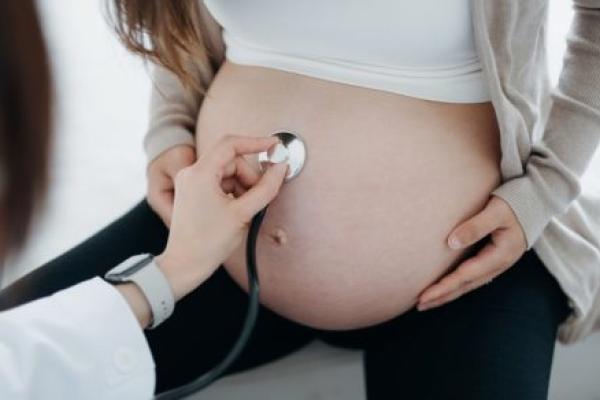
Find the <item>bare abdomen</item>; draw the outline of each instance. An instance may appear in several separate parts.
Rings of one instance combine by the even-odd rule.
[[[500,183],[498,128],[492,103],[454,104],[435,102],[317,79],[267,68],[238,65],[226,62],[219,71],[200,110],[196,134],[199,153],[224,135],[266,136],[278,130],[287,130],[301,134],[307,146],[308,158],[302,173],[284,186],[269,207],[257,243],[257,260],[261,281],[261,302],[277,313],[304,324],[325,329],[347,329],[370,325],[392,318],[413,306],[419,293],[459,260],[464,253],[448,249],[446,237],[456,225],[483,207],[491,191]],[[240,286],[246,287],[245,242],[223,264]],[[248,157],[256,168],[256,157]]]

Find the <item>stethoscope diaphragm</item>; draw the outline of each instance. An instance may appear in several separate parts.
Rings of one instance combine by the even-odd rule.
[[[287,162],[289,168],[285,181],[286,182],[298,175],[302,169],[305,163],[307,153],[305,143],[299,135],[288,132],[282,131],[271,134],[272,136],[276,136],[281,140],[281,144],[278,144],[267,151],[262,152],[258,154],[258,161],[262,172],[265,168],[264,164],[269,163],[276,163]]]

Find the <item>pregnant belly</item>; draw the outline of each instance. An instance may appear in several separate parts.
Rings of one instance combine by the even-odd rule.
[[[419,293],[465,257],[467,250],[450,250],[446,244],[447,236],[457,224],[480,210],[485,204],[491,191],[500,183],[498,128],[492,103],[468,104],[450,104],[417,99],[391,93],[331,82],[263,67],[244,66],[225,62],[213,81],[198,116],[196,138],[199,153],[206,151],[224,135],[266,136],[281,129],[301,134],[307,146],[307,161],[301,174],[282,187],[277,198],[270,204],[257,241],[257,261],[261,283],[261,302],[272,310],[297,322],[323,329],[351,329],[379,323],[402,313],[413,306]],[[222,264],[235,281],[246,290],[245,242]],[[258,170],[257,156],[246,158]]]

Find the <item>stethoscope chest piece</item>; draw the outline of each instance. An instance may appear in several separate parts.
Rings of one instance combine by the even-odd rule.
[[[264,170],[264,163],[274,163],[287,162],[288,166],[288,172],[284,182],[286,182],[298,175],[304,166],[306,158],[306,147],[304,142],[299,135],[283,131],[274,133],[271,136],[276,136],[280,139],[282,143],[272,147],[269,151],[262,152],[258,154],[258,159],[261,170]]]

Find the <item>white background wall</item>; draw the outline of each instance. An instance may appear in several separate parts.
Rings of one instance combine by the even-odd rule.
[[[53,160],[51,189],[45,213],[39,219],[28,248],[19,258],[11,261],[4,284],[72,246],[125,211],[143,196],[145,186],[144,163],[141,141],[146,124],[147,113],[146,109],[150,87],[147,72],[140,61],[126,53],[120,46],[103,20],[102,3],[98,1],[66,0],[39,0],[49,41],[57,93],[55,156]],[[597,380],[600,369],[600,334],[583,343],[566,349],[559,346],[552,384],[552,398],[579,400],[600,399],[600,384]],[[571,16],[570,1],[551,0],[551,8],[549,38],[550,70],[555,83],[561,67],[565,36]],[[584,178],[585,190],[600,190],[600,153],[588,174]]]

